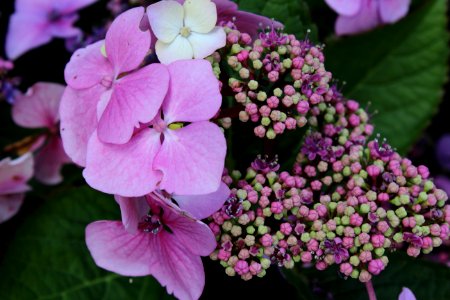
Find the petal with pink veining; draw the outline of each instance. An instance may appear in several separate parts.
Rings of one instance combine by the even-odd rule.
[[[203,195],[193,195],[189,196],[179,195],[174,195],[173,197],[177,202],[181,209],[188,211],[192,216],[198,219],[204,219],[210,216],[221,208],[230,195],[230,190],[227,185],[222,182],[218,190],[212,193]]]
[[[219,87],[219,82],[214,74],[210,63],[205,60],[186,60],[182,61],[176,61],[168,66],[170,75],[170,84],[168,93],[163,105],[164,120],[169,123],[176,122],[191,122],[208,120],[216,114],[220,107],[222,99]]]
[[[24,192],[29,190],[31,188],[27,185],[27,181],[33,176],[33,156],[29,153],[13,160],[9,158],[6,158],[0,161],[0,195],[19,193]]]
[[[102,55],[101,49],[104,44],[103,40],[78,50],[73,54],[69,62],[66,66],[64,74],[66,83],[73,88],[80,89],[88,88],[101,83],[103,79],[105,79],[112,82],[114,76],[112,66],[106,57]]]
[[[154,162],[153,169],[163,171],[163,178],[160,184],[160,188],[172,193],[180,195],[184,195],[207,194],[216,191],[219,187],[224,166],[224,162],[226,151],[226,142],[223,133],[217,125],[204,121],[202,122],[196,122],[177,130],[166,130],[164,134],[164,141],[159,152],[156,157]]]
[[[147,214],[149,210],[149,206],[145,197],[131,197],[133,198],[118,196],[120,195],[115,195],[115,200],[120,206],[121,213],[122,217],[122,222],[125,228],[130,234],[134,234],[138,232],[138,227],[139,223],[142,219]]]
[[[160,148],[160,134],[152,129],[144,129],[133,137],[128,143],[121,145],[103,143],[98,139],[96,131],[92,136],[89,142],[86,163],[86,167],[83,174],[88,184],[92,187],[105,193],[121,195],[127,197],[135,197],[142,196],[149,193],[155,189],[157,184],[161,178],[161,173],[152,169],[154,157]]]
[[[411,1],[412,0],[379,0],[379,9],[381,18],[384,23],[394,23],[402,18],[407,15]]]
[[[158,64],[151,64],[118,80],[114,85],[111,97],[103,112],[99,121],[98,128],[99,137],[101,141],[110,143],[121,144],[126,143],[131,137],[135,128],[141,123],[148,123],[156,116],[166,95],[169,84],[169,73],[164,65]]]
[[[362,0],[325,0],[325,1],[334,11],[340,15],[348,16],[352,16],[356,14],[360,10],[362,2]],[[396,1],[398,0],[393,0]]]
[[[45,184],[52,185],[60,183],[63,179],[61,174],[61,170],[64,164],[69,163],[70,159],[64,151],[61,138],[58,136],[54,135],[49,137],[45,146],[41,149],[38,152],[35,156],[35,175],[36,179]]]
[[[52,38],[52,36],[48,29],[48,22],[45,17],[38,14],[28,13],[14,13],[10,18],[8,30],[6,38],[6,43],[5,50],[8,58],[14,60],[29,50],[36,48],[49,42]]]
[[[163,222],[170,228],[180,244],[192,253],[197,255],[206,256],[210,254],[215,248],[217,244],[214,235],[209,227],[205,224],[185,214],[181,211],[168,206],[163,206],[164,212]]]
[[[159,237],[158,242],[153,249],[153,254],[158,258],[158,264],[152,265],[151,273],[161,284],[166,287],[168,293],[172,294],[179,299],[196,300],[201,296],[205,282],[205,276],[202,263],[200,256],[190,253],[180,241],[173,234],[163,231],[158,234]]]
[[[122,222],[116,221],[98,221],[88,225],[86,229],[86,244],[96,264],[104,269],[126,276],[144,276],[152,274],[152,269],[160,264],[158,254],[152,251],[153,245],[158,237],[157,235],[149,234],[145,233],[131,234],[126,230]]]
[[[105,43],[107,56],[113,67],[116,76],[121,73],[131,71],[137,68],[143,61],[150,48],[150,35],[148,31],[142,31],[140,28],[141,21],[144,16],[145,9],[142,7],[137,7],[126,11],[117,17],[113,22],[106,35]]]
[[[16,194],[0,195],[0,223],[4,222],[8,220],[14,216],[19,210],[23,202],[24,196],[26,196],[22,193],[18,194]]]
[[[354,16],[349,17],[345,16],[339,16],[336,22],[335,26],[335,30],[337,35],[347,35],[356,34],[362,32],[367,31],[376,27],[380,24],[380,21],[378,13],[378,5],[377,1],[367,0],[362,0],[360,12]]]
[[[23,127],[32,128],[44,128],[42,127],[53,128],[59,120],[59,106],[65,87],[62,85],[54,83],[39,82],[29,88],[26,94],[22,94],[16,97],[12,111],[12,116],[16,124],[17,124]]]
[[[97,103],[104,92],[105,88],[99,84],[91,88],[82,90],[77,90],[67,87],[61,100],[60,109],[60,113],[61,121],[60,130],[63,143],[64,149],[68,156],[78,165],[85,166],[86,162],[86,157],[87,145],[90,138],[97,126]]]

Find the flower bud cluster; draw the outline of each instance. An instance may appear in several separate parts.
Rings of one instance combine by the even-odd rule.
[[[388,263],[388,252],[405,248],[408,255],[416,257],[421,253],[429,253],[449,238],[450,206],[446,204],[447,196],[442,190],[437,189],[429,178],[428,168],[422,166],[416,167],[407,159],[401,157],[385,144],[380,145],[379,141],[370,141],[367,146],[354,144],[332,160],[318,155],[297,163],[292,173],[278,171],[276,163],[258,159],[254,162],[244,178],[237,171],[225,175],[223,179],[232,188],[232,194],[221,210],[212,215],[209,225],[218,239],[218,248],[210,257],[220,261],[229,276],[239,275],[245,281],[255,276],[263,277],[270,264],[291,269],[297,262],[312,264],[319,270],[323,270],[334,264],[338,265],[341,273],[364,282],[383,271]]]
[[[258,40],[253,41],[248,34],[227,28],[227,44],[223,57],[226,70],[229,75],[228,84],[237,103],[242,106],[238,116],[241,122],[251,122],[255,124],[254,132],[257,137],[272,139],[288,130],[293,130],[304,126],[308,123],[311,111],[317,108],[318,104],[323,104],[332,100],[335,89],[330,88],[331,74],[324,69],[324,55],[320,46],[315,46],[308,40],[298,41],[294,35],[289,35],[276,31],[272,28],[270,32],[261,33]]]

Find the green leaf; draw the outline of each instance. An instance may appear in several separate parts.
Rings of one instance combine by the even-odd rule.
[[[450,286],[448,283],[450,279],[450,269],[446,266],[423,260],[411,258],[404,254],[392,254],[388,267],[379,276],[374,276],[373,281],[375,291],[378,299],[397,299],[403,287],[407,287],[412,290],[418,300],[425,299],[442,300],[446,300],[450,299]],[[327,299],[326,296],[322,297],[315,295],[311,297],[308,293],[304,293],[305,287],[304,278],[308,278],[310,282],[310,286],[315,285],[311,282],[316,282],[322,290],[321,295],[327,295],[332,294],[335,300],[367,300],[368,298],[364,284],[354,279],[344,279],[339,276],[336,267],[329,270],[320,272],[312,269],[300,269],[284,271],[289,274],[287,277],[291,284],[298,287],[299,299]]]
[[[349,38],[345,38],[329,43],[326,48],[327,69],[334,73],[334,77],[347,83],[343,90],[346,97],[355,99],[363,103],[372,103],[369,110],[378,113],[373,117],[373,121],[376,126],[376,131],[388,138],[390,143],[403,153],[409,149],[429,123],[438,106],[443,94],[443,87],[448,69],[448,34],[446,30],[446,12],[447,0],[430,0],[422,2],[407,18],[392,26],[387,26],[366,34]]]
[[[272,18],[284,24],[285,26],[285,33],[294,34],[299,38],[304,38],[308,30],[311,30],[310,37],[313,41],[317,41],[317,28],[313,23],[311,19],[308,6],[304,0],[268,0],[264,1],[246,0],[237,0],[240,10],[248,11],[257,14]]]
[[[160,285],[151,277],[132,278],[124,277],[103,270],[95,265],[85,245],[84,232],[86,225],[96,220],[103,219],[119,219],[119,209],[113,198],[86,188],[67,190],[61,194],[48,200],[36,211],[27,218],[17,231],[0,266],[0,299],[92,299],[171,299]]]

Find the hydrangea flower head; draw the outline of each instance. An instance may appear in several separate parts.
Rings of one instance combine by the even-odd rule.
[[[158,58],[162,63],[167,64],[180,59],[204,58],[212,53],[216,50],[225,46],[226,38],[224,29],[220,26],[216,26],[217,20],[217,12],[216,5],[209,0],[186,0],[183,5],[173,0],[159,2],[149,6],[147,12],[152,30],[158,39],[155,46]]]
[[[170,205],[157,194],[150,194],[145,197],[133,198],[115,197],[122,210],[122,222],[116,221],[100,221],[92,223],[86,228],[86,243],[97,265],[108,270],[127,276],[139,276],[152,275],[164,286],[179,299],[199,299],[205,283],[205,277],[202,263],[200,256],[209,255],[215,248],[216,242],[213,234],[207,225],[193,218],[173,205]]]
[[[168,88],[169,75],[165,67],[159,64],[152,64],[137,70],[149,51],[151,38],[148,31],[143,31],[138,27],[144,15],[144,8],[138,7],[127,11],[120,15],[112,24],[106,36],[106,40],[98,42],[74,53],[65,70],[65,76],[68,87],[63,97],[61,107],[61,116],[62,122],[61,131],[66,152],[77,164],[84,165],[85,161],[87,143],[93,132],[97,130],[98,137],[102,142],[121,144],[128,142],[139,123],[149,123],[157,114]],[[103,44],[106,49],[102,52]]]
[[[15,13],[11,16],[6,41],[6,50],[7,56],[11,59],[15,59],[31,49],[38,47],[47,43],[54,37],[58,37],[65,38],[79,35],[81,31],[73,26],[74,22],[79,18],[76,12],[80,9],[97,1],[98,0],[60,0],[56,1],[50,0],[15,0]]]
[[[326,3],[339,14],[335,27],[335,30],[338,35],[349,35],[370,30],[383,24],[395,23],[406,15],[411,1],[409,0],[330,0],[326,0]]]
[[[158,115],[149,125],[136,132],[128,143],[121,145],[116,145],[102,142],[97,134],[93,134],[88,146],[87,161],[84,175],[88,183],[93,187],[104,192],[126,196],[140,196],[150,193],[158,187],[170,193],[181,195],[199,195],[215,192],[219,187],[226,151],[226,143],[224,135],[218,126],[208,121],[216,114],[221,104],[221,96],[219,88],[219,83],[214,74],[210,63],[205,60],[185,60],[172,63],[167,67],[170,74],[170,84],[168,93],[162,105],[162,116]]]
[[[1,223],[9,219],[17,213],[23,201],[24,196],[24,192],[28,191],[31,188],[27,185],[27,181],[33,176],[33,157],[30,153],[13,160],[9,158],[6,158],[0,161],[0,223]]]
[[[71,162],[69,157],[65,154],[59,134],[59,110],[60,100],[64,91],[64,86],[59,84],[40,82],[31,87],[26,94],[17,96],[12,110],[12,117],[17,125],[27,128],[45,128],[46,132],[39,135],[32,148],[37,150],[35,157],[35,178],[46,184],[56,184],[62,181],[62,177],[60,173],[63,164]]]

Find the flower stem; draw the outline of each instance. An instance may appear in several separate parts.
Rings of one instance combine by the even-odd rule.
[[[365,284],[369,298],[369,300],[377,300],[376,294],[371,280],[370,280],[365,283]]]

